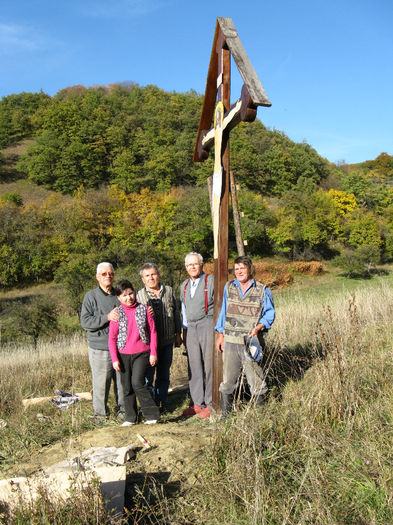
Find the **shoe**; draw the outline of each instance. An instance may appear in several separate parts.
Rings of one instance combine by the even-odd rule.
[[[136,424],[135,422],[125,421],[120,425],[123,427],[131,426]]]
[[[205,408],[203,408],[198,414],[197,412],[197,417],[201,419],[209,418],[211,414],[211,409],[207,407]]]
[[[233,394],[227,394],[221,393],[221,402],[222,414],[221,419],[226,419],[230,414],[232,410],[233,402]]]
[[[192,416],[199,413],[203,410],[203,408],[197,405],[193,405],[193,406],[183,410],[182,415],[185,416]]]
[[[157,423],[157,419],[152,419],[154,420],[147,420],[143,423],[146,424],[155,424]]]

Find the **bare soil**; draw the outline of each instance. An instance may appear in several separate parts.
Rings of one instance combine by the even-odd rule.
[[[160,486],[167,496],[174,497],[197,482],[199,458],[206,448],[210,446],[217,429],[217,417],[213,416],[210,420],[201,420],[196,417],[182,417],[182,403],[188,394],[187,385],[182,385],[171,392],[168,400],[169,406],[179,407],[162,417],[156,425],[146,425],[142,423],[129,427],[121,427],[121,424],[111,420],[103,426],[97,426],[94,430],[84,433],[77,433],[73,437],[44,448],[19,463],[7,472],[6,477],[12,477],[18,475],[28,475],[64,460],[73,458],[91,447],[122,447],[134,444],[136,455],[126,465],[127,472],[125,504],[127,508],[133,509],[137,499],[141,497],[151,498],[155,487]],[[147,441],[149,448],[145,447],[139,438],[138,434]]]

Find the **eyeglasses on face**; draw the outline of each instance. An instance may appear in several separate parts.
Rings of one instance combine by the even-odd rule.
[[[200,265],[200,263],[190,263],[192,264],[187,264],[186,267],[188,268],[195,267],[199,267]]]
[[[114,276],[114,273],[112,272],[103,272],[99,274],[102,276],[105,277],[107,276],[112,277]]]

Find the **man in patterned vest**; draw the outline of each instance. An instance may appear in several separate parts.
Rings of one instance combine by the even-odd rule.
[[[191,252],[185,256],[185,266],[189,276],[182,284],[180,288],[180,299],[182,303],[183,331],[183,341],[188,353],[189,371],[189,387],[193,405],[183,411],[183,415],[196,415],[200,419],[210,418],[212,398],[212,362],[213,340],[213,314],[214,292],[214,276],[203,273],[203,258],[199,253]]]
[[[216,349],[223,353],[223,380],[220,386],[222,410],[223,417],[227,416],[232,408],[233,396],[242,368],[246,376],[255,404],[260,404],[267,389],[262,367],[257,362],[246,358],[244,337],[248,335],[249,337],[256,336],[262,341],[262,332],[269,330],[275,318],[275,312],[272,294],[269,288],[254,279],[255,269],[251,259],[246,256],[240,256],[234,260],[234,272],[236,279],[227,283],[224,289],[222,308],[215,329],[218,333],[216,341]]]
[[[161,284],[159,269],[155,263],[147,262],[141,267],[140,274],[145,287],[138,291],[137,297],[137,301],[142,304],[146,304],[152,307],[155,325],[158,337],[158,346],[157,353],[158,359],[156,367],[150,367],[146,377],[149,388],[154,391],[154,397],[156,402],[159,406],[161,413],[166,411],[169,383],[170,385],[170,369],[173,357],[173,344],[178,347],[182,344],[180,312],[171,286]],[[155,372],[156,374],[155,384],[153,385]]]

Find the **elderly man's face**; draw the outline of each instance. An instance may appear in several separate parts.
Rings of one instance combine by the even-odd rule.
[[[186,269],[189,275],[192,279],[196,279],[200,274],[202,271],[202,266],[200,263],[198,256],[194,255],[190,255],[187,259],[186,265]]]
[[[101,288],[105,290],[110,289],[112,285],[114,277],[114,274],[112,268],[108,265],[104,265],[99,268],[99,273],[96,274],[96,278]]]
[[[142,272],[142,280],[146,287],[152,290],[158,290],[160,286],[160,276],[154,268],[147,268],[149,269],[144,269]]]
[[[251,275],[249,270],[247,266],[244,263],[234,264],[234,272],[237,279],[240,283],[245,283],[251,279]]]

